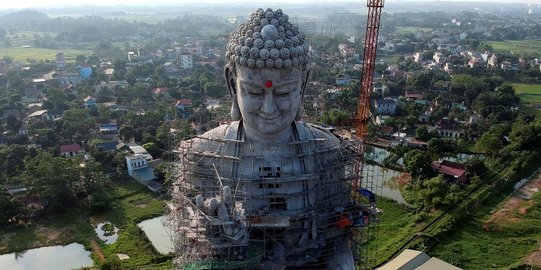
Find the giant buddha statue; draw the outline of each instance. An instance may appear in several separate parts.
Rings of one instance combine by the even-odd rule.
[[[168,215],[175,233],[176,265],[184,269],[355,269],[351,246],[352,226],[356,217],[352,214],[351,183],[354,152],[349,150],[340,139],[323,128],[303,122],[302,100],[307,83],[310,59],[304,35],[289,20],[288,16],[279,9],[258,9],[233,32],[227,48],[225,74],[228,89],[232,99],[231,122],[183,142],[179,145],[180,159]]]

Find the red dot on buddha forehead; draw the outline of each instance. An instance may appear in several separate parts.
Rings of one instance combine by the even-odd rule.
[[[272,81],[270,80],[265,82],[265,87],[269,88],[272,87]]]

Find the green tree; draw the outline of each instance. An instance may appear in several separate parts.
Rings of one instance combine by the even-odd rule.
[[[215,82],[207,82],[204,84],[204,88],[205,94],[209,96],[214,98],[218,98],[222,97],[226,94],[226,90],[223,84]]]
[[[22,209],[21,205],[16,202],[8,192],[3,189],[0,189],[0,224],[4,224],[8,223],[11,219],[19,214],[21,214]]]
[[[427,126],[422,126],[416,129],[415,137],[419,140],[423,141],[427,141],[431,138],[431,134],[430,133],[426,127]]]
[[[48,153],[44,152],[40,152],[37,156],[30,160],[27,165],[22,177],[31,190],[37,193],[39,197],[47,202],[50,209],[54,212],[59,212],[63,210],[67,207],[72,206],[75,199],[74,187],[78,185],[80,181],[79,166],[75,159],[70,159],[59,157],[54,157]]]
[[[329,110],[324,112],[320,118],[320,121],[328,125],[343,125],[345,121],[346,121],[350,118],[350,114],[348,112],[336,109],[331,109]]]
[[[96,124],[95,119],[90,114],[87,110],[79,109],[71,109],[65,111],[63,116],[59,123],[63,137],[66,143],[69,143],[85,141],[89,141],[91,137],[91,132],[93,131]]]
[[[445,206],[449,203],[447,199],[447,194],[449,191],[449,185],[444,178],[442,174],[422,182],[422,188],[419,190],[418,195],[421,201],[422,206],[427,210],[441,206]]]
[[[149,152],[154,158],[160,157],[161,156],[161,152],[160,148],[157,143],[153,142],[149,142],[144,144],[143,143],[143,148]]]
[[[60,109],[65,109],[69,107],[67,105],[68,99],[65,93],[61,90],[57,88],[50,88],[48,89],[47,90],[47,101],[51,102],[54,106],[55,108]]]
[[[431,159],[427,153],[423,151],[417,150],[412,150],[405,154],[404,161],[404,165],[406,169],[412,176],[414,178],[420,177],[423,178],[431,174],[432,170],[430,166]]]
[[[502,143],[502,139],[498,137],[493,133],[489,132],[487,132],[479,139],[475,145],[476,149],[477,149],[482,152],[489,155],[493,158],[496,157],[496,156],[503,145]]]

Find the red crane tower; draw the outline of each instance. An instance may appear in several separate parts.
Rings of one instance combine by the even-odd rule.
[[[371,116],[370,107],[371,109],[370,95],[373,83],[373,78],[376,58],[378,39],[382,9],[384,5],[384,0],[367,0],[368,13],[364,47],[360,90],[356,114],[354,118],[354,123],[356,131],[356,135],[360,141],[357,149],[358,157],[355,163],[354,171],[356,178],[353,182],[352,191],[356,200],[360,200],[358,193],[361,189],[368,189],[375,193],[374,186],[378,176],[373,169],[363,165],[364,144],[367,136],[367,129]],[[377,228],[373,224],[366,227],[361,233],[361,242],[363,242],[360,254],[363,259],[362,264],[362,269],[370,269],[374,259],[376,250],[369,250],[367,246],[367,241],[376,237],[377,233]],[[373,204],[374,210],[377,210]]]
[[[381,18],[381,12],[384,5],[384,0],[367,0],[368,13],[363,54],[362,73],[360,81],[360,90],[356,114],[353,121],[356,129],[356,135],[360,141],[358,152],[361,157],[364,152],[364,148],[363,146],[366,138],[368,125],[371,115],[370,109],[371,105],[370,98],[370,94],[373,83],[373,77],[376,59],[378,38]],[[358,160],[355,165],[355,174],[358,176],[358,180],[353,182],[353,192],[357,191],[361,185],[361,181],[362,161]]]
[[[370,117],[370,94],[373,82],[373,77],[376,59],[378,36],[380,27],[381,13],[384,4],[384,0],[367,0],[368,14],[363,55],[361,83],[359,97],[355,119],[357,136],[363,141],[366,137],[367,128]]]

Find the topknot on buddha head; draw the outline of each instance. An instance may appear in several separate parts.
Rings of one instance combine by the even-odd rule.
[[[227,46],[226,59],[226,64],[231,68],[237,66],[241,66],[251,68],[265,68],[288,69],[301,66],[306,71],[310,60],[308,53],[308,45],[304,43],[305,37],[303,33],[299,31],[297,27],[289,22],[289,17],[279,9],[273,10],[269,8],[266,10],[259,8],[249,18],[246,22],[240,24],[235,31],[231,33],[230,40]]]

